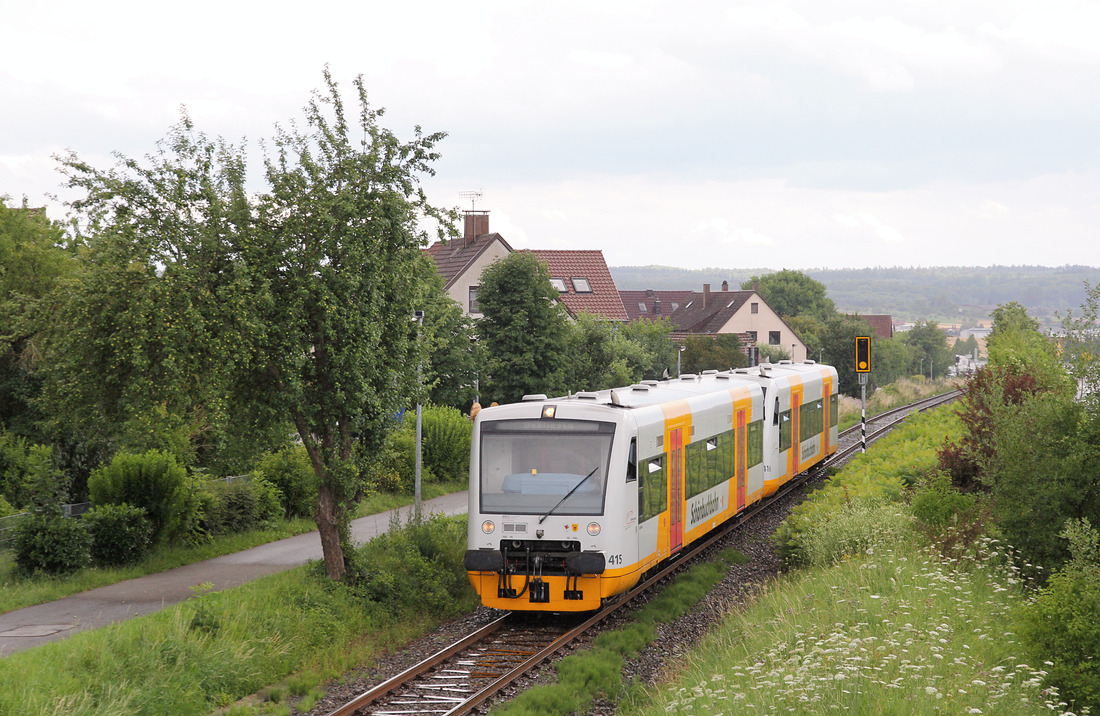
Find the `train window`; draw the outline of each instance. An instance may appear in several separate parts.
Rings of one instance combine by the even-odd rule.
[[[711,477],[710,483],[712,487],[717,485],[731,478],[734,473],[734,447],[736,443],[734,431],[731,430],[715,438],[715,449],[708,453],[709,468]]]
[[[755,421],[748,424],[747,441],[747,467],[751,468],[763,462],[763,421]]]
[[[626,482],[634,482],[637,478],[637,473],[636,438],[632,438],[629,447],[627,462]]]
[[[667,482],[665,473],[663,456],[647,459],[646,470],[640,475],[639,496],[639,506],[640,522],[644,522],[664,512],[667,505]]]
[[[696,442],[688,445],[686,452],[687,465],[686,478],[686,494],[688,498],[694,497],[704,491],[707,487],[708,482],[707,471],[707,458],[705,448],[705,442]]]
[[[800,440],[804,441],[820,434],[823,430],[823,413],[821,400],[802,405],[800,408]]]
[[[782,452],[790,449],[792,442],[791,410],[787,410],[779,414],[779,451]]]
[[[838,415],[839,397],[835,392],[830,398],[830,426],[836,426],[838,422]]]

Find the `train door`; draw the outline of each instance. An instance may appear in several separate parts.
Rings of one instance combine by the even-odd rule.
[[[828,457],[830,453],[831,421],[831,383],[825,382],[823,388],[822,412],[823,412],[822,422],[824,427],[823,434],[823,457]]]
[[[679,550],[683,542],[684,475],[684,461],[683,428],[677,428],[670,431],[669,453],[671,462],[669,473],[670,487],[669,491],[670,503],[670,554]]]
[[[798,391],[792,390],[791,397],[791,443],[788,461],[790,473],[789,473],[792,478],[801,472],[800,467],[801,440],[800,425],[800,412],[802,401],[802,392],[800,388]]]
[[[738,410],[737,415],[736,452],[735,460],[736,464],[736,503],[738,512],[743,509],[746,501],[747,483],[747,472],[746,468],[747,458],[747,433],[746,410]]]

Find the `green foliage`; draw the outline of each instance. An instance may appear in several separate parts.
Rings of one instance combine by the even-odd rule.
[[[316,504],[316,474],[302,445],[290,445],[263,457],[256,468],[257,475],[277,489],[284,516],[288,518],[311,516]]]
[[[687,373],[697,373],[707,370],[726,370],[730,368],[743,367],[747,366],[747,360],[738,336],[734,334],[721,334],[713,338],[702,336],[691,336],[684,341],[685,349],[682,354],[682,372]]]
[[[277,487],[257,476],[251,479],[239,479],[228,482],[221,480],[212,481],[205,487],[212,497],[210,503],[204,507],[204,521],[206,529],[211,535],[215,535],[248,531],[268,524],[277,518],[283,516],[283,509]]]
[[[902,334],[900,340],[911,349],[909,355],[909,370],[915,374],[920,374],[932,379],[946,375],[948,368],[954,366],[954,358],[946,343],[946,335],[933,320],[917,321],[912,329]]]
[[[372,603],[394,609],[397,613],[423,611],[445,618],[458,615],[469,606],[473,592],[462,564],[465,550],[465,519],[433,515],[428,519],[411,522],[399,529],[395,522],[389,532],[373,539],[354,553],[345,582],[354,585],[355,593]]]
[[[19,571],[27,575],[39,573],[51,576],[67,575],[88,565],[90,561],[91,536],[79,520],[66,518],[57,509],[32,514],[22,518],[15,530],[14,547],[15,561]]]
[[[470,448],[472,433],[472,421],[455,408],[444,406],[423,406],[422,411],[422,466],[427,468],[435,479],[447,481],[460,481],[466,478],[469,470]],[[406,411],[403,423],[405,430],[411,426],[415,436],[415,411]]]
[[[564,393],[563,367],[567,361],[567,321],[564,307],[558,301],[558,292],[551,284],[547,267],[533,253],[518,251],[496,261],[483,271],[477,299],[483,316],[478,325],[478,333],[487,355],[487,379],[483,379],[482,395],[499,403],[519,401],[524,394],[543,393],[550,395]]]
[[[978,499],[977,495],[960,493],[952,487],[950,477],[942,472],[937,472],[915,491],[910,504],[913,515],[921,523],[930,528],[943,529],[957,522],[960,517],[977,505]]]
[[[135,563],[143,558],[151,545],[152,524],[146,517],[143,509],[126,504],[107,504],[94,507],[81,516],[81,520],[91,537],[91,559],[96,565],[117,566]]]
[[[0,494],[13,506],[23,508],[38,506],[56,505],[62,503],[68,495],[68,484],[63,474],[54,464],[53,451],[49,446],[32,444],[25,439],[0,428]]]
[[[472,319],[464,313],[461,306],[453,300],[445,290],[443,280],[430,260],[424,260],[418,267],[422,280],[422,297],[418,304],[425,311],[422,340],[425,344],[423,354],[426,358],[422,374],[427,397],[420,400],[468,411],[477,396],[475,382],[480,379],[481,371],[485,364],[484,347],[481,341],[472,340],[476,333]]]
[[[756,276],[742,283],[742,290],[752,290],[754,283],[758,283],[758,293],[774,311],[784,318],[794,316],[808,316],[820,321],[828,321],[836,311],[833,301],[827,297],[825,285],[796,270],[785,269],[778,272]]]
[[[1085,284],[1086,296],[1078,315],[1069,310],[1062,319],[1063,344],[1062,353],[1071,374],[1076,379],[1080,393],[1091,402],[1093,410],[1100,409],[1100,329],[1098,318],[1100,311],[1100,283],[1091,286],[1087,280]]]
[[[996,449],[984,462],[981,480],[991,491],[994,517],[1006,540],[1018,548],[1028,561],[1049,571],[1061,565],[1069,556],[1064,541],[1058,537],[1067,520],[1083,516],[1100,524],[1100,416],[1087,411],[1083,405],[1063,393],[1047,393],[1034,396],[1017,405],[1005,405],[994,409],[992,439]]]
[[[1077,712],[1086,707],[1094,711],[1100,708],[1100,620],[1096,619],[1100,611],[1100,534],[1086,519],[1067,522],[1059,536],[1068,541],[1073,558],[1065,567],[1055,572],[1036,598],[1020,610],[1018,616],[1018,632],[1034,659],[1048,663],[1049,680],[1060,688],[1062,696],[1073,701],[1072,706]]]
[[[1040,333],[1037,321],[1029,315],[1024,307],[1014,301],[1000,306],[992,311],[993,330],[987,339],[987,347],[990,365],[1016,375],[1031,375],[1040,390],[1072,391],[1072,387],[1058,355],[1055,344],[1048,338]]]
[[[184,507],[187,502],[186,473],[171,454],[155,451],[139,454],[117,453],[110,464],[95,471],[89,479],[89,489],[92,502],[98,505],[115,504],[128,504],[143,509],[153,525],[152,540],[156,543],[181,537],[186,518]]]
[[[958,418],[951,411],[937,410],[910,418],[888,436],[876,442],[873,451],[855,456],[839,473],[830,477],[795,508],[772,537],[778,551],[789,564],[826,564],[846,554],[850,555],[882,538],[897,534],[909,520],[900,505],[904,500],[906,487],[914,483],[919,475],[933,470],[937,460],[937,450],[946,436],[955,434],[960,430]]]

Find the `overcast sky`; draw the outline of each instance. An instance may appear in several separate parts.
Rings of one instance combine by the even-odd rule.
[[[491,210],[491,227],[518,248],[601,248],[609,264],[789,268],[1016,264],[1100,264],[1100,3],[1056,0],[962,0],[586,2],[278,2],[38,2],[3,1],[0,11],[0,193],[41,205],[61,189],[52,155],[69,148],[101,167],[112,163],[112,150],[138,157],[152,151],[185,106],[199,130],[254,147],[279,124],[299,117],[327,62],[352,101],[351,79],[362,73],[374,104],[387,108],[383,123],[409,139],[413,125],[446,133],[436,177],[424,183],[435,204],[469,207],[459,192],[482,190],[477,207]]]

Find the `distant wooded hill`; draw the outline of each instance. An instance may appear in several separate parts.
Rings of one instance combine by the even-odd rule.
[[[803,270],[806,274],[825,285],[829,296],[841,311],[868,314],[891,314],[896,322],[932,319],[945,322],[974,324],[987,318],[990,310],[1000,304],[1016,301],[1028,308],[1030,314],[1050,326],[1056,322],[1055,314],[1080,307],[1085,297],[1084,282],[1100,283],[1100,268],[1081,266],[1046,267],[1036,266],[994,266],[988,267],[878,268],[868,269]],[[724,279],[733,290],[754,275],[770,273],[775,269],[730,269],[712,268],[693,270],[662,266],[610,267],[618,289],[626,290],[660,289],[665,290],[701,290],[702,284],[708,283],[717,291]]]

